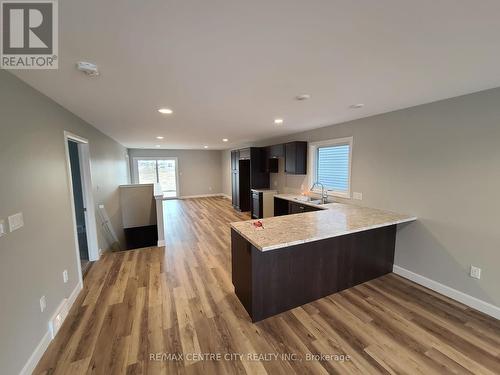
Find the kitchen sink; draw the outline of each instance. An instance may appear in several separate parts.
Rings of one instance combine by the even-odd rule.
[[[297,200],[295,201],[301,202],[308,203],[316,205],[322,205],[322,203],[320,199],[314,199],[310,197],[297,197],[293,199]]]

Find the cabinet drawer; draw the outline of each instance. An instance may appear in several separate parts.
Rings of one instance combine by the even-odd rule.
[[[289,213],[292,214],[307,212],[311,212],[321,210],[318,208],[307,205],[293,202],[289,202]]]

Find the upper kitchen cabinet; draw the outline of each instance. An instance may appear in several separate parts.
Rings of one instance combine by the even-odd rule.
[[[307,174],[307,142],[299,141],[289,142],[284,145],[285,153],[285,173],[290,174],[304,175]]]
[[[266,148],[267,150],[268,157],[272,159],[281,158],[285,156],[284,145],[285,144],[279,144],[275,145],[269,146]]]
[[[251,171],[251,188],[257,189],[262,188],[269,188],[269,183],[270,181],[269,174],[266,170],[266,153],[264,148],[251,147],[249,148]],[[244,150],[240,150],[240,154]]]
[[[279,173],[279,158],[284,157],[284,144],[277,144],[279,145],[274,145],[266,147],[265,151],[266,155],[266,159],[265,168],[266,172],[271,173]]]

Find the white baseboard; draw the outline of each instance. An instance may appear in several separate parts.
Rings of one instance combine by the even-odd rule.
[[[157,247],[161,247],[165,246],[165,241],[163,240],[159,240],[157,243]]]
[[[20,375],[31,375],[39,361],[48,347],[51,341],[51,333],[47,330],[32,354],[23,368],[20,373]]]
[[[81,282],[79,282],[68,298],[68,310],[71,309],[71,308],[76,300],[80,292],[83,288],[83,283]]]
[[[393,265],[393,271],[394,273],[432,290],[464,304],[481,312],[497,319],[500,319],[500,307],[491,304],[440,283],[396,265]]]
[[[198,195],[182,196],[178,198],[180,199],[185,199],[198,198],[211,197],[224,196],[224,194],[220,193],[217,193],[213,194],[204,194]]]
[[[42,338],[36,347],[28,360],[22,369],[19,375],[31,375],[39,361],[45,352],[49,345],[52,340],[50,330],[48,329],[49,325],[47,322],[47,330]],[[68,306],[68,310],[72,307],[80,292],[83,288],[83,285],[80,281],[67,299]]]
[[[230,195],[222,194],[221,195],[222,197],[229,200],[232,200],[232,197]]]

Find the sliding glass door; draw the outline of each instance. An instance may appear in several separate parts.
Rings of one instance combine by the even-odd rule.
[[[177,174],[176,172],[177,168],[175,159],[168,159],[164,160],[157,160],[157,171],[158,181],[161,185],[163,189],[164,196],[169,198],[173,198],[177,197]]]
[[[135,158],[134,162],[136,181],[141,184],[146,183],[160,183],[164,193],[164,197],[169,198],[174,198],[178,197],[178,185],[177,162],[177,158]]]

